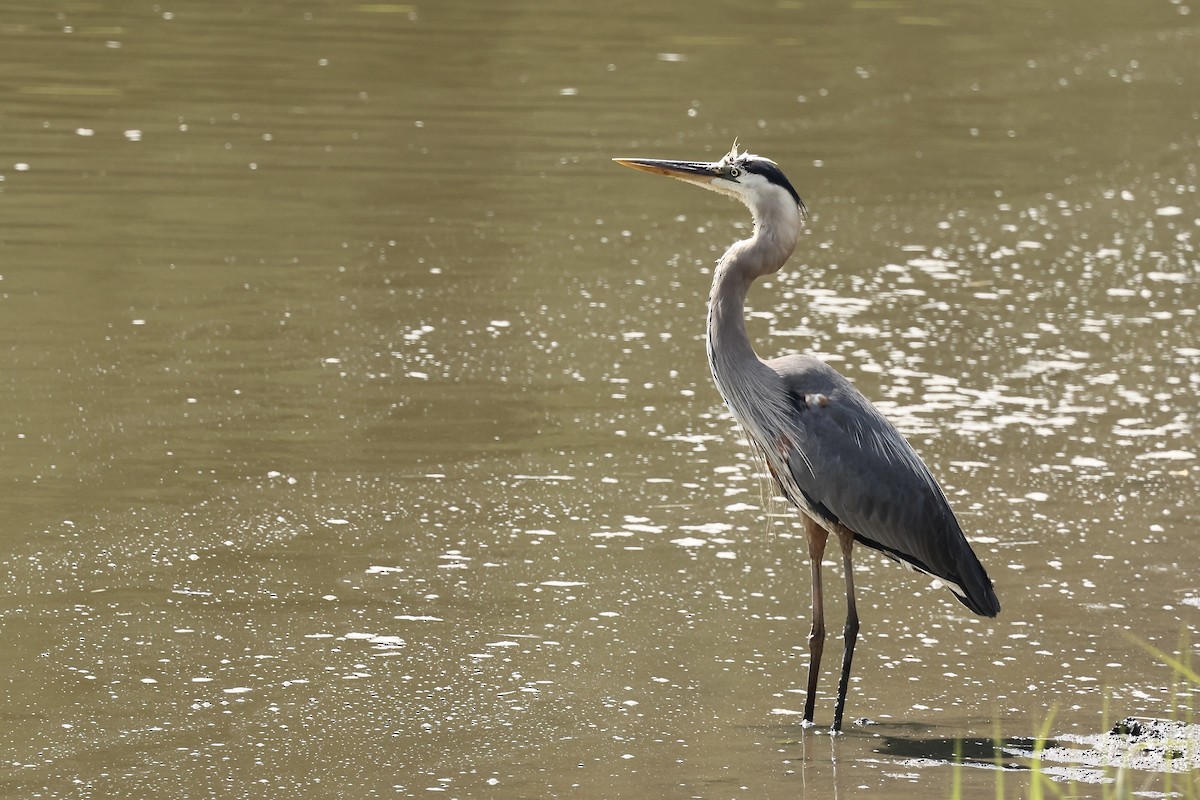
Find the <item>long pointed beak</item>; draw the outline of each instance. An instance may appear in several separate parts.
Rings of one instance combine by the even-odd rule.
[[[720,176],[719,164],[706,162],[693,162],[652,159],[624,158],[614,158],[613,161],[624,166],[639,170],[670,177],[701,185],[709,185],[713,179]]]

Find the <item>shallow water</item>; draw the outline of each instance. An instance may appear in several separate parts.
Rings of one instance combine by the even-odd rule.
[[[660,796],[947,795],[955,741],[1007,743],[1050,733],[1087,738],[1125,716],[1180,717],[1192,701],[1165,664],[1138,644],[1189,656],[1200,620],[1195,394],[1199,388],[1196,13],[1183,3],[1028,6],[781,3],[756,12],[719,4],[550,11],[530,4],[197,7],[9,4],[2,23],[9,100],[0,119],[0,319],[4,573],[4,796]],[[803,539],[725,413],[706,373],[701,327],[712,262],[749,220],[727,199],[613,167],[610,156],[718,157],[734,139],[779,161],[814,213],[789,269],[752,290],[750,328],[763,356],[802,350],[827,357],[896,421],[940,478],[1002,597],[998,620],[973,619],[945,591],[866,552],[856,565],[862,626],[846,717],[872,720],[836,738],[801,729],[809,594]],[[827,657],[817,722],[832,719],[835,657]],[[962,769],[965,794],[994,791],[995,770]],[[830,629],[840,629],[840,570],[830,564]],[[1003,774],[1008,790],[1028,782],[1025,769]],[[1016,768],[1031,763],[1010,747],[999,756]]]

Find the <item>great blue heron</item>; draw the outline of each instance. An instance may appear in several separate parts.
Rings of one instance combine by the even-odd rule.
[[[978,615],[994,617],[1001,609],[989,577],[971,549],[937,481],[904,437],[845,377],[815,357],[797,354],[763,361],[755,353],[745,328],[744,301],[753,280],[778,272],[792,254],[808,213],[802,199],[774,161],[738,151],[736,145],[719,161],[710,163],[628,158],[613,159],[624,166],[675,178],[740,199],[753,214],[754,228],[750,238],[735,242],[717,262],[708,307],[706,344],[710,368],[719,393],[762,457],[784,496],[798,508],[807,537],[812,579],[812,623],[808,641],[810,656],[804,722],[811,726],[825,634],[821,564],[828,536],[833,533],[840,545],[846,584],[847,608],[842,666],[832,730],[840,731],[858,628],[851,554],[855,541],[878,550],[903,565],[942,580],[962,604]]]

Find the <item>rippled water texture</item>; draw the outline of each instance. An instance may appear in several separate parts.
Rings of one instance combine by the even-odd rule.
[[[530,4],[7,4],[0,20],[4,104],[0,110],[0,434],[3,726],[2,797],[644,797],[947,796],[956,778],[970,797],[1023,790],[1042,730],[1072,757],[1127,716],[1186,719],[1194,696],[1153,649],[1188,662],[1200,637],[1196,403],[1200,374],[1197,166],[1200,160],[1199,14],[1183,0],[1036,5],[883,2],[557,6]],[[973,618],[944,590],[869,552],[856,558],[861,634],[846,717],[870,719],[836,738],[800,728],[810,596],[803,538],[726,414],[706,372],[701,325],[713,261],[750,223],[744,209],[719,196],[614,167],[611,156],[716,158],[735,138],[781,164],[814,212],[791,265],[752,290],[750,330],[763,356],[806,350],[828,358],[899,424],[942,481],[1005,606],[996,621]],[[1137,786],[1179,789],[1185,779],[1138,758]],[[827,657],[816,721],[831,722],[837,657]],[[831,631],[844,613],[840,567],[826,570]],[[1082,759],[1067,779],[1103,780],[1105,762]],[[1012,770],[952,768],[956,748],[979,767],[1000,763]]]

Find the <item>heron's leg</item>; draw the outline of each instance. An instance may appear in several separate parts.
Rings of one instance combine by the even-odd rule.
[[[810,658],[806,699],[803,719],[807,723],[813,723],[815,699],[825,636],[823,605],[821,564],[828,535],[827,531],[809,517],[804,516],[804,525],[808,540],[811,569],[812,595],[812,616],[810,632],[808,639]]]
[[[847,692],[852,660],[859,628],[859,621],[856,608],[853,573],[852,552],[854,541],[853,532],[839,526],[838,537],[842,552],[847,596],[847,615],[844,630],[844,651],[833,725],[833,731],[840,731]]]

